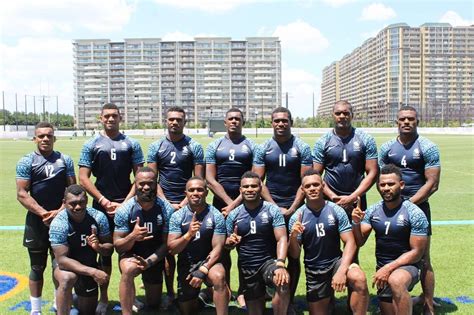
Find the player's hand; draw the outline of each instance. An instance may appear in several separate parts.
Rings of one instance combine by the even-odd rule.
[[[201,222],[198,221],[196,217],[196,213],[194,211],[189,227],[188,232],[187,232],[190,237],[195,237],[196,233],[199,231],[201,226]]]
[[[61,210],[59,209],[55,210],[53,210],[45,212],[42,216],[42,220],[45,225],[48,226],[50,225],[52,221],[59,212]]]
[[[283,267],[279,268],[274,271],[273,281],[276,286],[282,286],[288,284],[289,284],[289,275],[287,270]]]
[[[181,207],[179,203],[170,203],[174,210],[179,210]]]
[[[340,196],[338,202],[337,200],[336,204],[342,207],[347,210],[351,210],[352,209],[354,204],[357,200],[358,197],[356,196],[349,195],[347,196]]]
[[[140,226],[140,217],[136,217],[136,222],[133,230],[132,231],[133,237],[134,235],[135,241],[139,242],[149,240],[153,238],[153,235],[149,235],[148,233],[148,229],[144,226]]]
[[[100,285],[102,285],[108,282],[109,281],[109,277],[107,273],[99,269],[95,269],[91,276],[94,280],[94,281]]]
[[[302,219],[302,212],[299,213],[290,233],[290,237],[294,237],[293,238],[297,237],[302,234],[305,228],[301,221]]]
[[[199,287],[203,284],[202,283],[207,276],[207,275],[198,269],[192,272],[187,276],[186,281],[189,281],[189,284],[194,288],[201,288]]]
[[[375,287],[380,290],[386,286],[388,282],[388,279],[392,271],[391,270],[389,266],[389,263],[381,268],[377,270],[377,271],[373,278],[372,287],[376,286]]]
[[[94,225],[92,225],[91,228],[91,235],[87,236],[86,235],[86,239],[87,245],[91,247],[94,251],[98,252],[99,250],[99,246],[100,244],[97,235],[97,227]]]
[[[227,206],[222,208],[221,212],[225,219],[228,215],[234,208],[233,204],[231,204]]]
[[[336,292],[342,292],[345,290],[346,286],[347,279],[345,271],[341,270],[341,268],[338,268],[338,270],[334,275],[332,279],[331,286]]]
[[[239,244],[241,242],[242,236],[239,236],[238,233],[238,226],[236,225],[235,224],[233,233],[228,237],[227,241],[227,245],[232,248]]]
[[[356,224],[357,224],[361,223],[365,215],[365,213],[361,208],[361,201],[360,197],[358,197],[356,206],[352,211],[352,222]]]
[[[134,254],[133,257],[136,259],[133,261],[142,272],[150,267],[147,261],[142,257]]]

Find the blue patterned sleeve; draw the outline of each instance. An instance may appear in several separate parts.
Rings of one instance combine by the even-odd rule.
[[[159,198],[156,200],[159,200],[163,212],[165,224],[164,223],[163,233],[168,233],[169,231],[169,226],[171,217],[174,211],[174,209],[168,201],[164,199]]]
[[[16,166],[16,177],[17,179],[30,180],[31,178],[31,167],[33,158],[33,154],[28,154],[21,158],[18,162]]]
[[[157,154],[162,142],[162,139],[156,141],[151,143],[148,148],[147,163],[157,163]]]
[[[414,204],[408,201],[404,201],[404,205],[408,208],[409,218],[411,226],[411,235],[423,236],[427,236],[428,230],[428,221],[425,215],[421,209]]]
[[[49,239],[52,247],[62,245],[68,245],[67,237],[69,229],[69,226],[67,218],[66,210],[62,210],[53,220],[50,225],[49,232]]]
[[[174,212],[171,216],[171,217],[169,225],[169,234],[177,234],[181,235],[181,228],[180,226],[184,212],[184,210],[187,208],[185,207],[179,210]]]
[[[64,159],[66,163],[66,174],[68,177],[72,177],[75,176],[74,163],[71,157],[67,155],[63,155]]]
[[[425,163],[425,169],[437,167],[439,168],[440,166],[440,157],[439,150],[437,146],[437,145],[430,141],[425,138],[422,138],[425,140],[421,142],[421,146]]]
[[[378,161],[379,167],[380,168],[381,168],[386,165],[389,164],[388,156],[388,152],[392,143],[392,141],[391,141],[384,143],[380,148]]]
[[[318,139],[315,144],[313,150],[312,154],[313,162],[323,165],[324,165],[324,148],[326,140],[326,135],[324,135]]]
[[[141,147],[138,141],[132,138],[129,138],[132,144],[132,161],[133,165],[137,165],[142,164],[145,162],[143,152]]]
[[[221,139],[218,139],[209,144],[207,148],[205,156],[206,156],[206,163],[209,164],[216,164],[216,160],[215,156],[217,147],[220,142]]]
[[[363,219],[361,223],[371,225],[371,222],[370,222],[373,212],[376,210],[377,206],[380,203],[378,203],[369,207],[365,212],[364,218]]]
[[[265,166],[265,160],[264,162],[265,152],[265,146],[267,142],[264,143],[259,145],[258,144],[255,148],[254,156],[253,161],[253,165],[258,167],[262,167]]]
[[[132,202],[135,200],[132,198],[120,206],[116,212],[114,218],[114,222],[115,226],[114,231],[121,232],[126,232],[126,233],[130,232],[130,229],[128,223],[130,210],[132,206]]]
[[[98,136],[96,136],[85,143],[83,146],[78,164],[78,165],[83,167],[92,168],[93,156],[93,150],[94,144]]]
[[[215,226],[214,230],[214,234],[219,235],[226,235],[226,228],[225,219],[223,215],[215,208],[213,206],[212,210],[214,218]]]
[[[351,225],[349,221],[348,217],[344,209],[337,205],[334,205],[334,211],[336,215],[338,224],[338,230],[340,234],[343,233],[352,231]]]
[[[377,151],[377,148],[375,140],[372,136],[366,133],[364,133],[364,141],[366,149],[366,160],[378,159]]]
[[[280,210],[276,205],[265,202],[270,208],[270,214],[272,215],[273,219],[272,224],[273,228],[284,227],[285,227],[285,221],[283,216],[280,211]]]
[[[96,221],[98,224],[99,237],[103,237],[111,235],[110,234],[109,225],[108,220],[105,214],[93,208],[87,208],[87,210],[92,216]]]
[[[312,166],[313,162],[312,157],[311,150],[310,146],[299,138],[297,138],[297,144],[299,148],[301,156],[301,165],[310,166]]]
[[[228,215],[225,220],[226,228],[227,235],[229,236],[233,233],[234,229],[234,225],[236,216],[241,206],[239,206],[231,211]]]
[[[204,164],[205,162],[204,158],[204,154],[203,150],[202,145],[197,142],[193,140],[190,143],[190,147],[193,153],[194,161],[194,165],[199,164]]]

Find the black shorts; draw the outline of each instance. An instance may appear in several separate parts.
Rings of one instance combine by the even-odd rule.
[[[410,273],[412,280],[408,288],[408,291],[411,291],[419,280],[420,278],[420,270],[418,267],[411,265],[405,265],[407,266],[402,266],[397,269],[401,269],[405,270]],[[392,292],[390,287],[387,283],[386,286],[380,290],[377,291],[377,294],[380,301],[390,303],[392,302]]]
[[[49,228],[43,223],[42,218],[28,211],[25,221],[25,227],[24,232],[23,245],[29,249],[40,251],[46,251],[50,248],[49,235]]]
[[[275,270],[282,267],[277,267],[275,260],[272,259],[265,262],[260,268],[256,270],[252,269],[246,269],[239,267],[239,277],[242,281],[241,284],[242,292],[246,300],[255,300],[264,297],[266,292],[266,287],[268,286],[275,289],[276,288],[273,281],[273,278]]]
[[[333,276],[337,271],[341,263],[341,257],[324,270],[320,270],[316,271],[308,268],[305,269],[306,279],[306,298],[309,303],[316,302],[323,299],[334,296],[334,291],[331,285]]]
[[[431,215],[430,206],[428,201],[425,201],[420,204],[417,205],[423,212],[425,215],[428,221],[428,236],[431,236],[432,234]]]
[[[77,295],[83,297],[97,297],[98,295],[98,285],[94,280],[92,277],[83,275],[78,275],[78,279],[74,285],[74,290]]]
[[[164,260],[161,261],[142,272],[142,281],[145,283],[155,285],[162,284],[163,280],[164,262]]]
[[[177,276],[178,302],[184,302],[192,300],[197,299],[201,288],[196,288],[192,287],[189,283],[190,280],[186,280],[186,279],[190,273],[196,270],[206,262],[204,260],[192,265],[179,265],[178,263],[177,270]],[[206,279],[202,282],[207,286],[212,288],[212,284],[209,280],[206,276]]]

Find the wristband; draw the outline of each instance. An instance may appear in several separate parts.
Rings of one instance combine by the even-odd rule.
[[[207,276],[207,275],[198,269],[198,270],[193,271],[190,275],[193,277],[200,278],[198,279],[204,280]]]
[[[203,264],[200,266],[204,267],[209,273],[209,269],[207,265]]]
[[[190,234],[186,233],[183,235],[183,238],[187,241],[189,241],[191,238],[192,237],[188,235]]]
[[[276,262],[280,262],[285,263],[286,259],[276,259]]]
[[[101,204],[101,201],[106,197],[103,195],[98,199],[98,203]]]
[[[361,222],[355,223],[357,222],[352,221],[351,223],[353,226],[357,226],[361,224]]]

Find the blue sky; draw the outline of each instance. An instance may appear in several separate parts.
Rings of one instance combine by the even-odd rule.
[[[15,106],[14,96],[18,92],[19,108],[24,110],[24,95],[47,95],[59,97],[60,112],[73,113],[72,40],[82,38],[106,38],[122,42],[123,38],[146,37],[157,37],[167,40],[187,40],[197,36],[221,36],[239,39],[256,36],[279,36],[282,44],[282,72],[283,94],[288,91],[290,108],[295,116],[307,117],[312,115],[312,96],[314,92],[316,106],[319,102],[321,77],[323,68],[348,53],[389,24],[404,22],[411,26],[418,26],[426,22],[447,22],[457,26],[474,24],[474,5],[472,1],[409,0],[389,1],[342,0],[277,0],[151,0],[147,1],[99,0],[40,0],[16,0],[3,3],[0,15],[0,90],[5,92],[6,108],[12,110]],[[45,101],[52,112],[56,107],[56,100],[51,96],[51,102]],[[32,97],[27,97],[28,107],[32,106]]]

